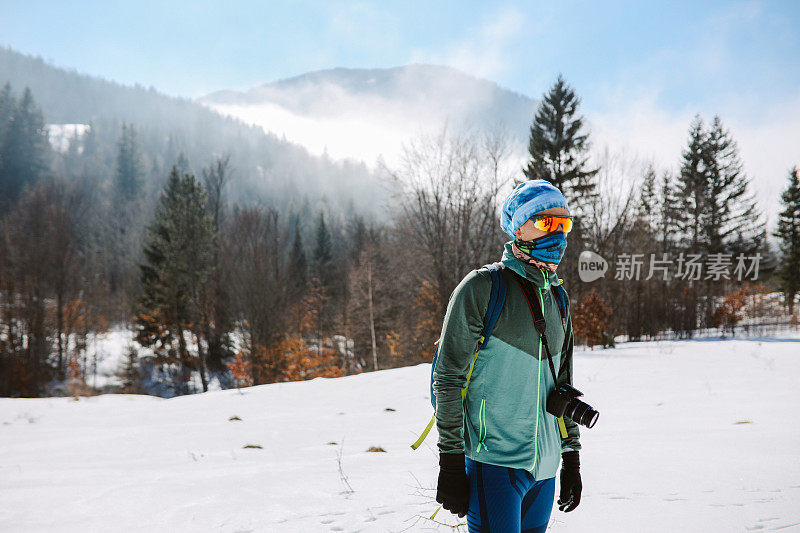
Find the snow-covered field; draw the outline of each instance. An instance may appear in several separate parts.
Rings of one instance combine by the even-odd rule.
[[[107,395],[89,398],[0,399],[0,531],[187,531],[264,532],[452,530],[425,519],[438,507],[433,499],[436,476],[435,429],[417,452],[409,447],[431,415],[428,393],[429,364],[343,378],[270,385],[169,399],[126,395]],[[614,349],[576,352],[576,385],[602,414],[596,428],[582,431],[583,500],[573,513],[553,512],[551,531],[611,532],[800,530],[800,333],[771,338],[627,343]],[[435,519],[454,525],[459,521],[444,510]],[[386,452],[366,452],[370,446],[381,446]]]

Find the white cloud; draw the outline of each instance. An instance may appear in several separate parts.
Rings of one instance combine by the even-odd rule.
[[[509,6],[500,11],[477,31],[474,35],[460,42],[448,45],[442,53],[433,53],[421,50],[417,50],[412,53],[410,63],[430,63],[447,65],[479,77],[492,78],[504,73],[510,66],[506,49],[523,28],[525,23],[525,16],[513,7]]]
[[[412,118],[399,118],[393,110],[385,108],[381,118],[381,109],[371,109],[362,114],[355,108],[348,109],[345,114],[330,116],[303,116],[276,104],[266,102],[256,105],[225,105],[215,104],[211,107],[221,113],[237,117],[249,123],[261,126],[266,130],[302,145],[315,155],[326,153],[334,159],[358,159],[373,165],[379,155],[383,155],[388,162],[395,163],[399,154],[396,148],[412,136],[417,125]],[[360,102],[359,107],[363,106],[365,102]]]

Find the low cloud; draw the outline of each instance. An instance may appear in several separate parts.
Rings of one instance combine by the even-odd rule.
[[[359,159],[372,166],[380,156],[390,167],[398,164],[403,145],[411,139],[441,131],[442,127],[488,129],[505,128],[514,136],[527,128],[534,105],[533,100],[501,90],[497,85],[445,67],[416,65],[395,69],[328,71],[254,89],[247,93],[205,97],[200,101],[221,113],[236,117],[304,146],[317,155],[325,153],[336,159]]]

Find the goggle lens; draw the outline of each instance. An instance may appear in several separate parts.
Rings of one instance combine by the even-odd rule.
[[[565,233],[569,233],[572,228],[572,218],[566,217],[548,215],[544,215],[536,218],[534,225],[535,228],[546,232],[562,231]]]

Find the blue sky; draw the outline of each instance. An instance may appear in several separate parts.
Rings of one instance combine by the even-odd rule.
[[[561,71],[578,90],[588,107],[598,108],[635,93],[655,94],[659,104],[669,109],[702,106],[721,100],[748,103],[795,94],[800,86],[800,2],[572,2],[385,2],[233,1],[109,2],[4,1],[0,2],[0,43],[51,60],[56,64],[128,84],[137,82],[173,95],[194,97],[222,88],[243,88],[313,70],[335,67],[389,67],[414,62],[446,63],[530,96],[539,96]]]

